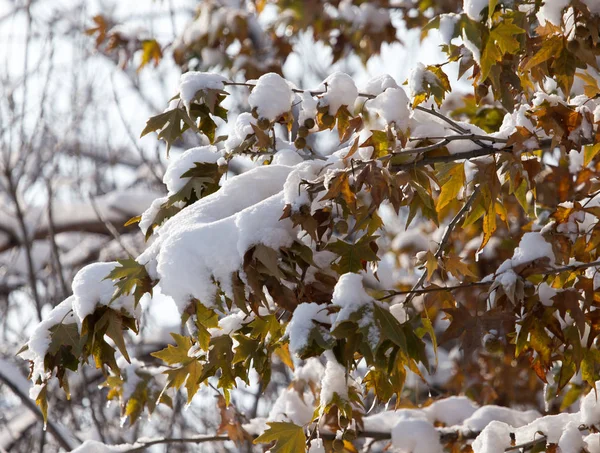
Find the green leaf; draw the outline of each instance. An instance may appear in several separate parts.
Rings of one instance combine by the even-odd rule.
[[[166,363],[166,364],[171,365],[183,363],[190,359],[188,352],[192,345],[192,341],[189,337],[180,335],[172,332],[171,334],[177,345],[169,345],[163,350],[151,353],[151,356],[158,358]]]
[[[206,307],[200,303],[196,303],[196,326],[198,330],[198,341],[200,346],[204,351],[208,350],[211,337],[210,333],[208,331],[209,328],[218,328],[218,315],[213,310]]]
[[[144,293],[152,293],[152,281],[147,272],[145,267],[132,258],[128,259],[118,260],[119,265],[114,268],[105,279],[110,279],[115,281],[116,290],[112,300],[114,300],[123,295],[128,295],[133,292],[136,307]]]
[[[186,129],[191,128],[197,132],[199,131],[196,125],[185,110],[181,108],[175,108],[152,117],[148,120],[144,129],[139,137],[142,137],[153,131],[159,131],[158,138],[165,140],[167,147],[167,155],[172,144],[179,138]]]
[[[335,242],[327,245],[326,249],[340,256],[331,267],[340,274],[351,273],[355,273],[365,269],[367,262],[374,262],[378,261],[376,250],[375,240],[377,236],[364,235],[360,240],[353,244],[339,239]]]
[[[406,338],[402,330],[401,324],[399,322],[389,311],[382,307],[377,303],[373,303],[373,316],[383,335],[399,347],[400,347],[403,352],[406,352],[407,348]]]
[[[306,438],[303,427],[291,423],[281,422],[268,422],[269,428],[265,432],[254,440],[254,444],[267,443],[275,442],[275,445],[269,450],[273,453],[300,453],[306,451]]]

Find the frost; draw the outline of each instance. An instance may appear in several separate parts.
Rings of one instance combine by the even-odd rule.
[[[213,73],[199,72],[191,71],[181,75],[180,82],[180,97],[186,108],[189,110],[191,102],[195,98],[196,94],[199,90],[209,89],[222,90],[224,89],[224,83],[229,81],[226,77]]]
[[[182,178],[182,175],[194,167],[196,163],[215,163],[221,158],[223,154],[217,150],[216,146],[209,145],[189,149],[170,162],[163,177],[163,181],[167,188],[169,197],[180,191],[190,178]]]
[[[297,306],[294,312],[291,320],[286,329],[286,334],[290,340],[289,346],[291,352],[298,354],[308,345],[310,331],[316,326],[315,321],[319,323],[329,323],[329,316],[327,312],[326,306],[313,303],[302,303]]]
[[[268,73],[263,75],[259,78],[248,99],[250,106],[257,109],[258,117],[266,118],[270,121],[274,121],[284,113],[290,111],[292,103],[294,98],[294,94],[287,81],[279,75],[275,73]]]
[[[329,114],[334,115],[334,117],[341,106],[353,106],[358,95],[358,90],[352,78],[347,74],[339,72],[335,72],[324,80],[323,84],[323,88],[326,92],[322,96],[322,101],[324,104],[329,106]]]

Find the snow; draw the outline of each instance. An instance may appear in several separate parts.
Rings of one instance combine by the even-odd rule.
[[[459,14],[450,13],[440,15],[439,32],[441,39],[444,44],[449,44],[453,38],[456,25],[460,18]]]
[[[228,152],[232,152],[237,147],[242,144],[246,137],[254,132],[251,125],[256,124],[256,120],[249,112],[245,112],[237,116],[233,131],[231,131],[225,143],[225,150]]]
[[[249,323],[253,318],[253,316],[244,313],[240,311],[232,313],[222,318],[218,321],[218,328],[213,328],[207,329],[212,337],[226,335],[230,335],[243,327],[243,325]]]
[[[438,432],[431,423],[425,420],[413,419],[407,419],[399,422],[391,431],[392,445],[402,453],[442,453],[443,450],[439,440],[440,436]]]
[[[304,159],[299,155],[297,151],[290,149],[282,149],[277,151],[273,157],[272,164],[279,165],[294,166],[304,161]]]
[[[284,113],[290,111],[294,97],[294,94],[287,81],[279,75],[275,73],[268,73],[263,75],[259,78],[248,99],[251,108],[256,108],[260,118],[266,118],[270,121],[274,121]]]
[[[489,0],[464,0],[463,4],[463,8],[465,12],[469,18],[475,21],[481,21],[481,14],[484,9],[489,6]]]
[[[554,264],[555,259],[551,244],[547,242],[540,232],[529,232],[524,234],[520,241],[519,246],[514,250],[513,257],[503,262],[498,269],[496,273],[497,275],[523,264],[539,259],[546,258],[550,260],[549,264]]]
[[[115,290],[114,281],[105,278],[118,266],[118,262],[107,262],[105,263],[94,263],[84,267],[75,276],[72,283],[73,295],[72,303],[74,312],[80,325],[86,317],[94,312],[96,306],[101,305],[107,306],[116,311],[122,310],[132,317],[138,318],[140,314],[140,307],[134,308],[134,300],[133,296],[121,296],[112,301]]]
[[[299,96],[300,100],[299,123],[300,125],[304,125],[304,122],[308,119],[312,119],[314,120],[317,114],[317,109],[318,101],[307,91],[303,91]]]
[[[540,8],[537,14],[537,18],[542,26],[549,22],[556,26],[560,26],[562,21],[563,15],[563,9],[567,7],[570,3],[570,0],[553,0],[551,1],[545,1]]]
[[[376,76],[372,78],[361,88],[361,92],[367,94],[377,96],[381,94],[389,88],[393,88],[397,89],[399,87],[394,78],[387,74],[381,74],[383,75]]]
[[[168,197],[166,196],[164,197],[160,197],[154,200],[148,209],[147,209],[142,213],[140,222],[139,223],[139,227],[143,234],[145,235],[154,222],[154,221],[162,206],[163,205],[168,202]]]
[[[126,444],[114,445],[107,445],[101,442],[93,440],[87,440],[82,444],[70,452],[73,453],[111,453],[124,452],[130,450],[137,445]]]
[[[584,446],[584,442],[581,433],[578,428],[578,424],[574,422],[569,422],[564,429],[559,439],[558,444],[559,449],[561,453],[580,453]]]
[[[546,282],[542,282],[538,287],[538,295],[541,303],[546,306],[552,306],[553,304],[552,298],[559,292],[550,286]]]
[[[379,332],[373,321],[372,310],[373,299],[367,294],[364,288],[362,275],[353,273],[346,273],[341,276],[335,286],[332,298],[332,303],[342,308],[338,313],[332,326],[332,331],[340,324],[349,319],[353,314],[362,309],[361,316],[358,324],[360,328],[368,328],[368,340],[374,350],[379,342]],[[381,309],[386,309],[384,305]]]
[[[425,90],[423,85],[425,80],[427,70],[423,64],[419,62],[414,68],[410,71],[408,79],[408,86],[411,98],[414,98],[417,94],[421,93]]]
[[[436,401],[423,409],[423,410],[430,422],[440,422],[447,426],[451,426],[461,424],[466,419],[472,416],[477,410],[479,407],[468,398],[463,396],[453,396]]]
[[[268,417],[268,421],[288,421],[301,426],[308,424],[312,421],[314,412],[314,397],[310,391],[301,394],[292,387],[284,390],[280,393],[271,410]]]
[[[306,360],[302,366],[297,366],[294,373],[294,379],[299,381],[303,381],[309,383],[319,384],[323,378],[325,372],[325,368],[321,362],[317,358],[313,357]]]
[[[323,442],[321,439],[317,438],[310,441],[310,447],[308,453],[326,453]]]
[[[226,77],[213,73],[191,71],[181,75],[180,80],[180,97],[186,108],[189,110],[191,103],[198,91],[207,89],[224,90],[224,83],[229,81]]]
[[[324,354],[327,359],[325,370],[321,383],[320,399],[321,411],[323,411],[324,407],[332,401],[336,393],[341,400],[348,400],[348,387],[345,367],[338,362],[332,351],[326,351]]]
[[[590,426],[600,424],[600,405],[598,401],[598,396],[596,391],[592,390],[584,397],[581,403],[581,422],[586,425]],[[600,380],[596,385],[600,384]]]
[[[137,260],[148,268],[150,275],[160,279],[162,289],[165,295],[172,297],[180,310],[185,310],[191,298],[196,298],[209,307],[213,305],[216,292],[214,281],[218,282],[226,293],[231,295],[231,274],[241,268],[244,254],[251,246],[262,244],[275,249],[290,245],[296,237],[290,219],[279,220],[285,205],[283,184],[293,167],[269,165],[255,168],[247,172],[224,181],[222,189],[185,208],[165,222],[158,232],[157,239]]]
[[[215,146],[210,145],[191,148],[170,161],[163,177],[163,181],[167,188],[169,197],[180,191],[190,179],[189,177],[182,178],[183,174],[195,167],[195,163],[216,163],[223,155]]]
[[[500,421],[508,424],[514,427],[519,427],[531,423],[542,415],[537,411],[531,410],[524,411],[495,405],[488,405],[479,408],[468,418],[463,422],[463,426],[473,432],[480,432],[493,421]]]
[[[329,114],[334,115],[334,117],[341,106],[353,106],[358,95],[358,90],[352,78],[347,74],[339,72],[335,72],[325,79],[322,85],[322,89],[326,91],[321,97],[321,104],[329,106]]]
[[[326,306],[313,303],[302,303],[297,306],[289,323],[286,330],[286,334],[289,338],[289,343],[290,351],[297,354],[307,347],[310,333],[312,329],[319,325],[314,322],[330,324]]]
[[[366,107],[377,114],[389,125],[393,123],[401,130],[405,131],[408,128],[410,112],[408,107],[409,101],[408,97],[402,88],[388,88],[374,99],[367,101]]]
[[[472,445],[474,453],[504,453],[505,449],[511,447],[511,442],[510,435],[512,431],[511,427],[506,423],[498,421],[491,421],[476,438]]]
[[[600,453],[600,433],[592,433],[594,434],[590,434],[584,438],[584,442],[588,452],[591,453]]]
[[[44,364],[44,358],[50,345],[51,339],[51,334],[50,329],[56,325],[61,323],[66,324],[72,324],[76,322],[75,318],[72,311],[72,305],[74,300],[74,296],[70,296],[54,308],[34,329],[27,343],[28,349],[20,355],[21,357],[32,362],[33,366],[31,377],[32,382],[37,382],[39,380],[45,381],[46,374]],[[37,395],[30,394],[32,397]]]

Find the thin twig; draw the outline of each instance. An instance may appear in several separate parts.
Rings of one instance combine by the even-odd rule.
[[[120,234],[113,224],[106,219],[103,215],[98,208],[96,203],[92,196],[90,196],[89,199],[92,207],[95,213],[99,220],[103,223],[122,249],[130,256],[136,256],[135,251],[130,250],[124,243]]]
[[[477,186],[467,201],[447,226],[443,236],[434,255],[436,259],[439,259],[443,254],[452,233],[455,227],[462,218],[468,211],[472,205],[480,190],[479,186]],[[427,272],[423,272],[411,290],[412,292],[406,297],[405,304],[410,303],[415,296],[414,291],[420,289],[427,275]]]

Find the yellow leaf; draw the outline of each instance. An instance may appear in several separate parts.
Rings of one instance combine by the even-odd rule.
[[[145,66],[152,61],[156,67],[162,58],[162,51],[160,45],[156,40],[152,39],[153,40],[146,40],[142,42],[142,55],[140,64],[138,68],[138,72]]]
[[[600,151],[600,143],[598,143],[594,145],[589,145],[584,147],[584,166],[587,166],[592,160]]]
[[[441,191],[437,201],[436,209],[438,213],[447,205],[457,197],[464,185],[465,179],[464,163],[458,163],[460,164],[453,165],[446,169],[439,177],[441,187]]]
[[[563,40],[562,36],[554,36],[544,41],[544,43],[539,51],[529,59],[523,67],[523,71],[528,71],[532,68],[554,57],[559,54],[562,49],[563,45]]]
[[[302,427],[292,423],[280,422],[270,422],[266,424],[270,427],[262,434],[253,441],[254,444],[277,442],[270,450],[273,453],[297,453],[306,451],[306,437]]]
[[[496,218],[495,201],[492,201],[488,210],[483,219],[483,230],[484,234],[482,242],[480,246],[479,250],[482,250],[491,238],[497,227],[496,222]]]

